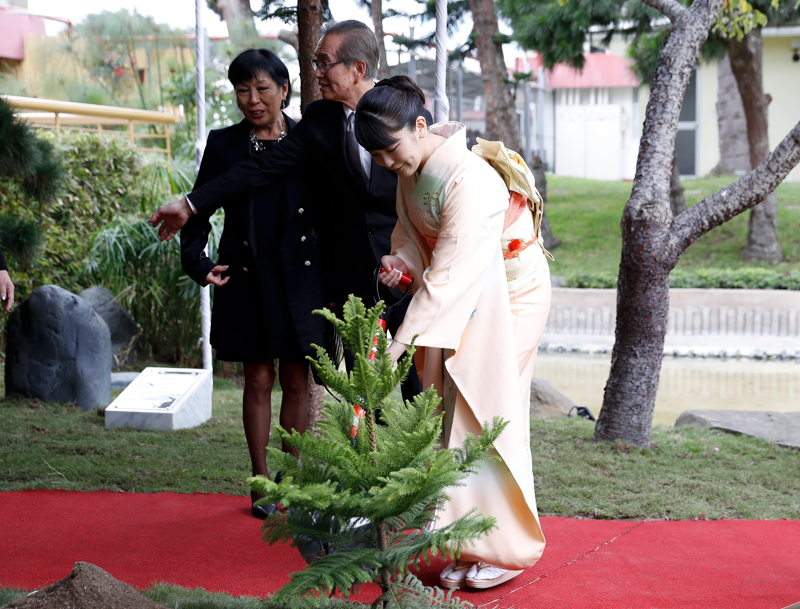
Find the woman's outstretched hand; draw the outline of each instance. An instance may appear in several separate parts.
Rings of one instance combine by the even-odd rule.
[[[7,270],[0,270],[0,308],[4,314],[8,314],[14,303],[14,294],[15,288]]]
[[[381,262],[384,272],[380,273],[379,278],[382,284],[391,289],[399,288],[401,273],[409,274],[409,270],[405,262],[400,257],[388,255],[381,258]]]
[[[163,205],[152,215],[149,221],[153,227],[158,227],[159,223],[163,223],[158,230],[158,234],[161,241],[170,241],[185,224],[193,214],[193,213],[185,197],[178,201]]]
[[[230,267],[227,265],[217,265],[210,271],[206,277],[206,285],[212,284],[218,287],[225,285],[229,280],[230,276],[222,278],[222,273],[226,271]]]

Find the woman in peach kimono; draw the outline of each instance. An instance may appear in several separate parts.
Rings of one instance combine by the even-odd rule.
[[[441,573],[441,586],[487,588],[511,579],[539,560],[545,544],[537,513],[530,450],[529,402],[530,384],[539,342],[550,309],[550,277],[543,246],[534,228],[536,217],[520,195],[509,202],[509,186],[487,160],[502,152],[500,143],[483,142],[482,157],[466,148],[466,126],[452,122],[427,126],[423,117],[424,94],[410,78],[400,76],[384,80],[363,96],[356,110],[355,131],[359,143],[370,152],[377,163],[398,172],[397,210],[399,219],[392,236],[392,255],[383,258],[382,282],[389,287],[398,287],[400,271],[414,277],[414,297],[389,349],[396,361],[416,335],[417,367],[422,371],[424,387],[434,385],[443,401],[446,446],[462,445],[467,433],[480,434],[482,424],[497,415],[510,422],[494,445],[501,459],[486,464],[462,486],[449,490],[450,500],[436,518],[436,527],[444,526],[474,508],[497,519],[498,528],[475,543]]]

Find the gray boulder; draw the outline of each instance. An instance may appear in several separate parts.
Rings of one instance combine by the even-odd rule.
[[[782,446],[800,448],[800,412],[783,413],[764,411],[703,410],[690,410],[682,413],[675,422],[674,427],[695,427],[720,430],[728,432],[762,438]]]
[[[5,371],[6,397],[37,398],[46,401],[75,404],[86,411],[108,405],[111,397],[111,344],[108,326],[87,301],[57,286],[50,285],[39,288],[9,316],[7,327],[7,347]]]
[[[576,406],[574,402],[554,388],[545,380],[537,378],[533,378],[531,383],[530,412],[532,418],[540,418],[565,417],[570,416],[570,411]]]
[[[104,320],[108,326],[111,337],[112,353],[116,367],[130,363],[134,356],[134,347],[137,339],[141,332],[139,326],[128,312],[118,301],[110,291],[100,286],[94,286],[81,292],[80,296],[89,302],[92,307]]]

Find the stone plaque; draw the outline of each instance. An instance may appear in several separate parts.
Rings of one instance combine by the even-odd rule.
[[[190,428],[201,424],[211,418],[212,408],[212,390],[213,384],[211,372],[207,370],[148,367],[105,409],[105,428],[127,427],[150,430],[168,430]]]

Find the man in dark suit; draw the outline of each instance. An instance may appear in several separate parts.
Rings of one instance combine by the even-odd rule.
[[[12,308],[14,301],[14,285],[10,278],[7,265],[1,250],[0,253],[0,305],[4,314],[7,314]]]
[[[356,141],[352,128],[353,112],[364,93],[373,88],[379,61],[378,47],[374,34],[364,23],[350,20],[330,25],[324,31],[315,53],[316,77],[320,85],[323,99],[308,105],[302,119],[272,154],[258,157],[251,155],[214,180],[193,191],[185,199],[161,207],[150,220],[155,227],[163,221],[159,234],[162,240],[171,239],[194,212],[219,208],[226,200],[267,187],[277,177],[291,170],[300,170],[314,186],[314,219],[318,240],[326,302],[335,310],[339,309],[349,294],[356,294],[371,306],[374,293],[372,275],[382,256],[390,252],[392,231],[397,220],[395,208],[397,177],[395,173],[378,165]],[[389,331],[397,330],[405,310],[398,310],[389,320]],[[422,387],[416,378],[415,392]]]

